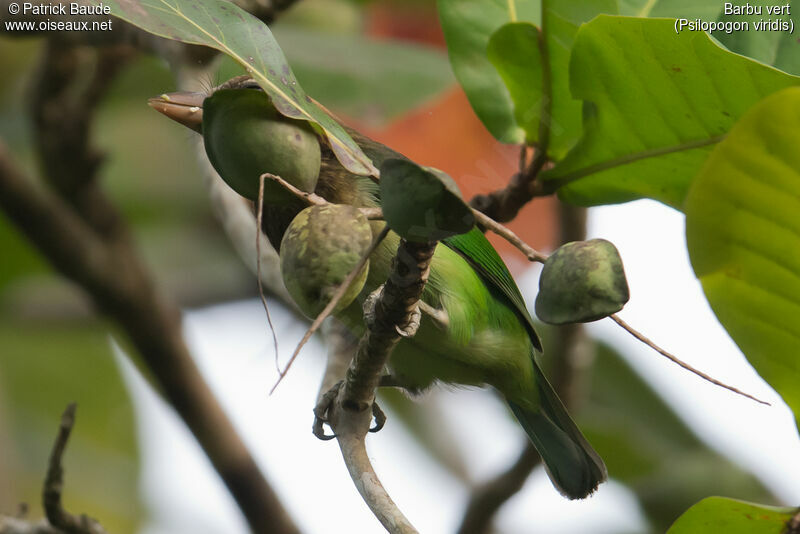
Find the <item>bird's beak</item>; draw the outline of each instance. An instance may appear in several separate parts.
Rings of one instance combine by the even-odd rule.
[[[173,93],[164,94],[148,99],[148,103],[151,107],[175,121],[199,133],[202,133],[203,107],[203,102],[207,95],[206,93],[194,92],[175,92]]]

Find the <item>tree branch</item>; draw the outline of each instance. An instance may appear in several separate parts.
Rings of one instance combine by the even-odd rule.
[[[48,521],[51,525],[67,534],[106,534],[106,532],[97,521],[85,515],[75,516],[66,511],[63,507],[61,501],[61,495],[63,487],[63,474],[62,459],[75,419],[76,403],[71,403],[66,409],[62,416],[58,434],[52,450],[43,491],[43,504]]]
[[[420,314],[418,304],[429,274],[430,266],[437,243],[414,243],[401,240],[388,280],[383,286],[371,294],[364,305],[367,330],[358,345],[356,353],[346,371],[344,380],[336,387],[323,395],[315,411],[315,434],[321,437],[321,421],[326,421],[335,433],[346,465],[355,485],[365,502],[386,529],[391,533],[408,534],[417,532],[396,506],[380,482],[369,460],[364,442],[373,413],[383,415],[375,403],[375,391],[381,380],[384,368],[393,349],[402,338],[413,336],[419,326]],[[328,357],[336,357],[338,362],[329,363],[327,375],[339,372],[340,364],[346,357],[340,353]],[[379,421],[375,431],[383,424]]]
[[[62,505],[61,498],[63,487],[63,471],[62,460],[70,434],[75,422],[76,403],[70,403],[62,414],[57,437],[52,449],[42,493],[43,505],[47,519],[35,523],[26,521],[21,518],[13,518],[0,516],[0,534],[106,534],[105,529],[95,520],[85,515],[75,516],[65,510]]]
[[[62,275],[79,284],[92,298],[98,307],[119,323],[127,333],[162,392],[194,433],[256,532],[297,532],[278,500],[198,371],[182,339],[179,310],[158,291],[136,253],[123,220],[96,183],[97,155],[88,145],[88,132],[81,136],[82,142],[65,147],[73,141],[46,130],[60,128],[70,111],[56,117],[47,117],[48,109],[61,105],[60,95],[75,91],[84,96],[76,99],[88,115],[99,98],[88,98],[87,94],[97,90],[101,82],[89,83],[87,93],[80,93],[82,73],[63,69],[54,74],[42,73],[39,82],[53,87],[37,88],[35,102],[44,109],[35,112],[40,118],[40,149],[49,151],[41,155],[48,179],[67,200],[36,189],[12,162],[4,146],[0,142],[0,207]],[[66,48],[61,52],[49,44],[43,64],[77,61],[78,50]],[[60,170],[69,164],[93,173],[89,176],[66,175]],[[70,158],[59,166],[59,157]]]

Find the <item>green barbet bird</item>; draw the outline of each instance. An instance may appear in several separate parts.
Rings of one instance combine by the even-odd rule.
[[[577,499],[590,495],[608,476],[604,463],[578,429],[534,359],[535,350],[541,351],[541,344],[519,290],[501,258],[478,228],[467,233],[443,240],[436,249],[422,299],[427,305],[446,313],[446,322],[424,316],[415,337],[403,340],[392,353],[390,365],[394,380],[413,392],[426,389],[435,382],[474,386],[491,385],[505,397],[509,406],[541,456],[549,477],[557,489],[568,498]],[[343,168],[325,142],[319,138],[307,122],[285,118],[275,111],[268,96],[249,77],[237,77],[206,93],[174,93],[151,99],[150,106],[202,134],[206,151],[217,172],[233,189],[251,200],[257,199],[259,175],[268,172],[279,176],[300,189],[320,195],[332,203],[364,207],[380,206],[378,185],[368,177],[355,175]],[[363,288],[353,302],[336,316],[358,336],[364,332],[362,305],[368,295],[386,281],[400,237],[391,232],[369,259],[369,268]],[[269,180],[265,184],[262,229],[278,251],[289,224],[307,205]],[[349,129],[349,133],[378,168],[387,158],[403,158],[398,153]],[[377,234],[385,223],[371,221],[372,233]]]

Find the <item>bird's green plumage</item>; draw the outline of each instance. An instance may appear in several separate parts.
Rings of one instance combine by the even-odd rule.
[[[540,453],[556,487],[569,498],[582,498],[591,493],[606,478],[605,466],[574,424],[534,359],[535,349],[541,350],[541,345],[519,289],[498,254],[478,229],[446,239],[437,246],[422,299],[431,306],[446,312],[448,320],[446,326],[425,316],[417,334],[396,346],[390,361],[392,373],[412,391],[425,389],[435,382],[469,385],[491,385],[504,395],[514,413]],[[321,143],[321,167],[315,192],[331,202],[363,206],[380,205],[378,187],[370,178],[350,174],[338,162],[328,147]],[[338,316],[357,336],[364,331],[361,305],[369,293],[386,281],[400,238],[391,232],[370,258],[369,273],[361,295]],[[280,194],[265,196],[264,228],[274,245],[299,209]],[[350,129],[351,135],[378,167],[385,158],[402,156]],[[212,162],[226,157],[216,152],[227,149],[225,143],[211,143],[206,138],[206,147]],[[212,121],[225,119],[220,113],[210,118],[204,116],[203,135],[218,128]],[[236,137],[255,135],[246,129],[236,129]],[[379,232],[384,223],[372,222],[374,235]],[[261,172],[276,172],[265,167]]]

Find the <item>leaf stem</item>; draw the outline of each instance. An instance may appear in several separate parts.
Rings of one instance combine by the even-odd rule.
[[[723,383],[704,373],[694,368],[660,347],[642,334],[634,329],[623,320],[616,314],[609,315],[609,317],[638,340],[647,345],[660,354],[681,367],[697,375],[707,381],[764,405],[771,406],[771,404],[755,397],[736,388]]]
[[[536,178],[547,161],[547,155],[551,133],[552,105],[552,71],[547,40],[547,19],[545,15],[547,10],[547,0],[542,0],[542,23],[537,35],[538,46],[541,58],[542,74],[541,103],[539,122],[537,149],[527,175]]]
[[[516,9],[515,0],[507,0],[508,9],[509,13],[509,17],[511,22],[517,22],[517,14]]]
[[[654,148],[631,154],[627,154],[620,157],[605,161],[566,173],[549,180],[545,179],[552,186],[547,189],[554,190],[558,189],[587,176],[638,161],[677,152],[699,148],[717,143],[725,139],[725,134],[712,137],[690,141],[676,145],[665,147]]]

